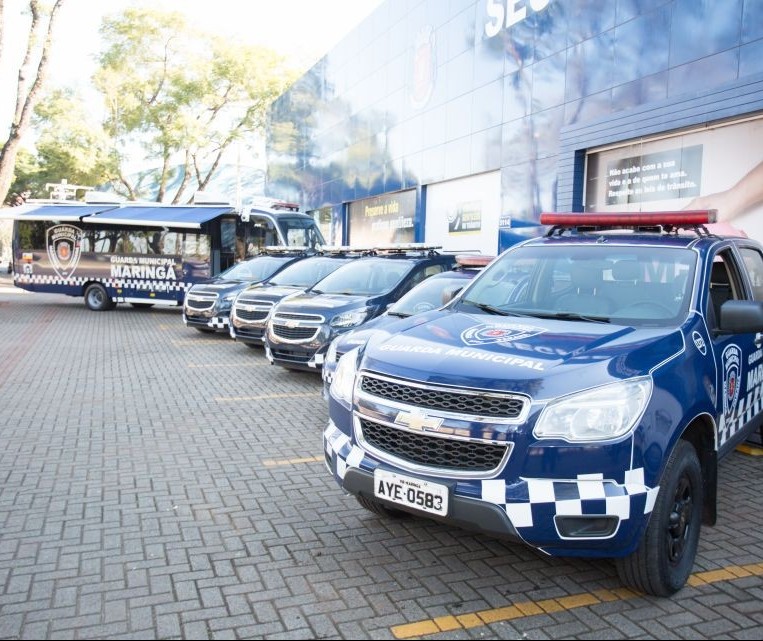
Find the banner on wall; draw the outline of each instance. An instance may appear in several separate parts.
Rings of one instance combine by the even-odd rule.
[[[408,190],[391,194],[387,194],[372,198],[357,201],[349,205],[349,240],[351,245],[360,246],[367,246],[398,243],[409,243],[414,242],[414,223],[416,204],[416,190]]]
[[[428,244],[442,246],[444,251],[495,255],[497,251],[499,219],[501,214],[501,171],[496,171],[428,185],[426,195],[425,240]]]
[[[763,116],[752,119],[709,125],[700,130],[663,136],[658,139],[637,141],[601,151],[591,150],[587,157],[585,211],[671,211],[689,209],[717,209],[719,223],[727,223],[751,237],[763,242]]]
[[[473,233],[477,233],[481,230],[482,210],[482,204],[481,200],[473,200],[465,202],[459,202],[448,216],[448,234]]]

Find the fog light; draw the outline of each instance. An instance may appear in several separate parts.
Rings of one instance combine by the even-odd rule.
[[[555,520],[557,530],[562,538],[605,538],[611,536],[617,529],[620,519],[616,516],[587,515],[571,516],[564,516],[556,515]]]

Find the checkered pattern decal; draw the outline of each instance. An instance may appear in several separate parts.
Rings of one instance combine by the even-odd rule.
[[[719,427],[719,437],[720,445],[724,443],[735,434],[758,414],[763,412],[763,395],[761,392],[761,385],[756,385],[752,390],[748,392],[738,405],[736,412],[729,416],[722,415]]]
[[[22,274],[14,273],[14,282],[20,283],[61,286],[80,287],[89,282],[99,282],[108,288],[162,291],[175,292],[187,290],[194,283],[190,283],[162,280],[145,280],[90,278],[75,276],[65,279],[61,278],[57,275],[43,274]]]
[[[221,329],[225,329],[229,327],[229,317],[217,316],[219,317],[213,317],[208,321],[207,325],[212,328]]]
[[[504,480],[482,480],[481,500],[502,506],[515,528],[531,528],[544,523],[553,522],[554,515],[616,515],[622,520],[650,513],[653,508],[659,488],[650,488],[644,485],[644,470],[641,468],[625,472],[623,484],[605,479],[599,474],[580,475],[574,480],[523,479],[524,483],[508,488]],[[366,457],[362,449],[352,444],[350,438],[330,422],[324,433],[325,452],[336,459],[336,474],[340,480],[344,478],[348,467],[360,467],[362,461],[364,469],[375,468],[379,463]]]

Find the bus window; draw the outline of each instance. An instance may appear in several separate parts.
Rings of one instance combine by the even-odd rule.
[[[19,248],[23,251],[29,251],[38,250],[46,246],[45,221],[19,221],[17,224],[17,233]]]
[[[210,249],[209,236],[202,234],[185,233],[183,236],[182,256],[184,260],[208,261],[210,258]]]

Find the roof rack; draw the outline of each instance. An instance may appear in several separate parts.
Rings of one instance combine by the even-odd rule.
[[[264,246],[260,252],[272,255],[280,254],[289,255],[299,255],[304,254],[304,255],[316,253],[316,250],[308,246],[299,246],[278,245],[274,246]]]
[[[560,235],[566,231],[584,232],[623,229],[664,233],[677,233],[678,229],[691,229],[699,236],[708,236],[712,235],[704,225],[715,223],[717,218],[717,210],[687,210],[681,211],[634,212],[569,212],[561,213],[545,212],[540,214],[540,224],[552,226],[545,236]]]
[[[442,249],[442,245],[428,245],[424,243],[399,243],[401,244],[378,245],[367,250],[368,255],[376,256],[379,255],[408,255],[412,253],[417,253],[420,255],[427,255],[432,256],[438,254],[438,250]]]
[[[319,254],[330,255],[363,254],[373,249],[369,247],[337,246],[326,245],[318,247],[317,251]]]

